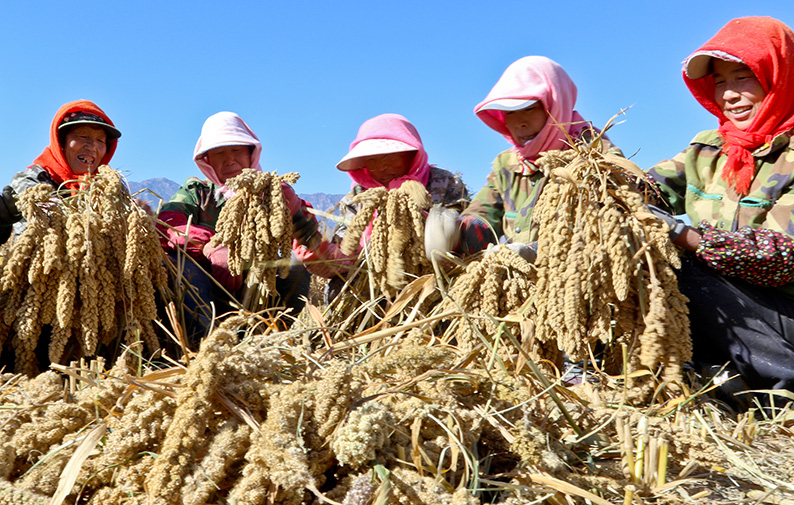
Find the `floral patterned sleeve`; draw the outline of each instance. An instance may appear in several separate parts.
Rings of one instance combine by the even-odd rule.
[[[766,286],[781,286],[794,281],[794,238],[781,232],[767,229],[753,229],[745,226],[735,232],[730,232],[713,227],[704,221],[698,228],[703,235],[695,255],[712,268],[728,276],[738,277],[757,285]]]

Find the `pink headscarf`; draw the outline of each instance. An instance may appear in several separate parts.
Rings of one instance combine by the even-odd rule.
[[[419,134],[415,127],[403,116],[396,114],[382,114],[364,122],[359,129],[357,137],[350,145],[350,151],[360,142],[371,139],[385,139],[396,140],[415,148],[417,151],[408,173],[404,176],[389,182],[388,189],[398,188],[405,180],[415,180],[426,186],[429,178],[430,166],[428,162],[428,157]],[[348,172],[353,181],[366,189],[384,186],[370,176],[369,172],[365,168]]]
[[[261,171],[259,161],[262,149],[259,139],[241,117],[231,112],[219,112],[209,117],[202,126],[201,134],[194,149],[194,160],[201,171],[208,179],[221,189],[225,195],[229,189],[223,184],[206,158],[206,154],[209,150],[219,147],[235,145],[249,145],[254,147],[251,156],[251,168]]]
[[[534,162],[543,151],[567,149],[566,140],[560,125],[574,138],[587,125],[581,115],[574,110],[577,96],[577,88],[568,75],[560,65],[548,58],[540,56],[527,56],[516,61],[508,67],[484,100],[475,107],[474,112],[484,123],[504,136],[525,159]],[[524,146],[518,145],[505,125],[505,112],[497,110],[480,110],[488,104],[503,99],[537,100],[542,103],[549,116],[546,124],[536,137]]]

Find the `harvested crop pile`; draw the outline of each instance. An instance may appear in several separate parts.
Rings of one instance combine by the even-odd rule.
[[[156,352],[160,347],[153,325],[157,312],[155,302],[156,288],[163,288],[167,281],[163,254],[152,220],[135,204],[117,172],[106,166],[100,166],[97,175],[87,178],[83,188],[68,196],[56,194],[50,185],[41,184],[22,192],[18,204],[28,226],[17,239],[8,255],[0,281],[4,302],[0,324],[0,344],[10,341],[15,357],[15,370],[30,374],[37,370],[35,351],[44,327],[52,328],[49,338],[49,361],[57,363],[64,359],[64,349],[71,340],[79,346],[79,356],[94,356],[99,345],[109,346],[120,337],[124,344],[131,345],[140,340],[146,344],[149,352]]]
[[[668,237],[666,225],[649,213],[637,181],[644,181],[644,173],[631,162],[615,155],[601,153],[597,136],[593,144],[575,143],[571,150],[547,152],[537,162],[549,177],[535,209],[535,218],[539,231],[537,265],[538,279],[534,296],[536,336],[541,342],[553,342],[574,361],[588,358],[599,344],[605,347],[605,364],[609,373],[618,373],[623,367],[621,345],[628,347],[628,373],[643,369],[656,372],[661,368],[663,380],[682,383],[682,364],[692,358],[686,299],[679,291],[673,266],[680,267],[678,254]]]
[[[464,272],[455,278],[447,297],[438,309],[444,311],[457,308],[466,314],[466,318],[456,319],[444,333],[447,338],[454,338],[459,348],[473,350],[488,342],[492,342],[499,333],[499,323],[506,315],[519,313],[532,295],[537,278],[535,268],[517,253],[504,246],[497,246],[488,250],[483,258],[470,262]],[[547,359],[553,355],[553,350],[541,354]],[[535,353],[538,358],[542,355]]]
[[[267,296],[276,294],[275,279],[277,274],[287,277],[293,232],[293,225],[290,213],[283,196],[282,183],[294,184],[299,177],[297,173],[291,173],[280,176],[273,172],[262,172],[252,169],[244,169],[242,174],[228,180],[226,185],[236,193],[222,208],[217,222],[216,232],[210,243],[214,246],[222,244],[229,248],[229,271],[234,275],[239,275],[249,269],[247,284],[250,288],[243,304],[250,308],[258,307]]]
[[[555,503],[621,503],[635,493],[646,503],[668,503],[696,493],[703,504],[703,472],[719,468],[744,487],[794,492],[789,483],[793,468],[758,457],[759,452],[774,446],[781,457],[791,453],[790,434],[783,424],[787,412],[779,412],[779,419],[757,422],[751,413],[732,420],[707,406],[695,408],[698,399],[640,410],[628,407],[613,384],[605,383],[597,390],[587,383],[572,389],[543,381],[512,363],[489,359],[471,361],[468,353],[417,327],[383,345],[377,342],[307,349],[297,331],[253,333],[254,321],[239,316],[227,320],[203,342],[199,353],[166,370],[145,369],[139,376],[123,358],[107,371],[99,361],[84,369],[71,369],[66,389],[61,375],[51,371],[32,378],[9,374],[0,376],[0,493],[12,503],[41,503],[41,497],[56,497],[65,503],[120,504],[298,504],[302,503],[401,504]],[[735,490],[711,486],[707,494],[713,498]]]
[[[363,205],[349,226],[341,245],[342,251],[348,255],[353,255],[358,251],[360,240],[366,229],[371,223],[371,235],[362,253],[368,266],[368,273],[374,289],[392,298],[413,278],[431,272],[431,267],[425,255],[424,242],[425,211],[431,206],[431,200],[424,186],[416,181],[409,180],[403,183],[399,188],[387,191],[386,188],[375,188],[365,191],[354,198],[353,203]]]

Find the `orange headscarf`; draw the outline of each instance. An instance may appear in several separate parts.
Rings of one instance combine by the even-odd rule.
[[[68,113],[83,111],[94,114],[102,118],[111,126],[115,126],[102,109],[92,102],[87,100],[79,100],[64,104],[57,112],[51,124],[50,133],[50,143],[34,161],[33,165],[39,165],[48,172],[56,183],[61,184],[66,181],[80,178],[71,169],[63,154],[63,148],[60,144],[58,133],[58,127]],[[117,138],[107,141],[107,151],[99,164],[109,164],[117,146]]]
[[[719,132],[725,142],[724,152],[729,156],[723,171],[723,178],[730,184],[734,184],[736,191],[744,196],[748,193],[755,170],[755,165],[752,151],[768,143],[777,135],[794,128],[794,32],[782,22],[769,17],[746,17],[732,20],[715,34],[708,42],[686,60],[683,73],[684,80],[697,101],[718,118],[720,123]],[[723,53],[740,60],[752,70],[766,94],[755,118],[747,129],[739,130],[724,115],[716,101],[714,80],[711,74],[693,79],[686,74],[691,59],[704,54],[717,54]]]

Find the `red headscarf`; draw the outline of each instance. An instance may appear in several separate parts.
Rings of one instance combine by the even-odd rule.
[[[63,154],[63,148],[60,144],[58,134],[58,127],[67,114],[80,111],[92,113],[102,118],[111,126],[115,126],[106,114],[93,102],[86,100],[79,100],[64,104],[57,112],[51,124],[50,133],[50,143],[34,161],[33,165],[39,165],[48,172],[56,183],[61,184],[66,181],[80,178],[71,169]],[[107,151],[99,164],[109,164],[117,146],[117,138],[107,141]]]
[[[729,156],[723,171],[723,177],[729,184],[733,183],[737,192],[743,195],[747,194],[755,171],[755,166],[752,151],[771,141],[774,136],[794,128],[794,32],[782,22],[769,17],[746,17],[732,20],[720,30],[705,44],[685,61],[683,74],[684,80],[697,101],[720,120],[719,133],[725,141],[724,151]],[[687,74],[689,63],[696,56],[715,52],[726,53],[729,57],[738,58],[752,70],[766,94],[756,116],[746,130],[739,130],[724,115],[715,98],[715,86],[711,74],[693,80]]]

